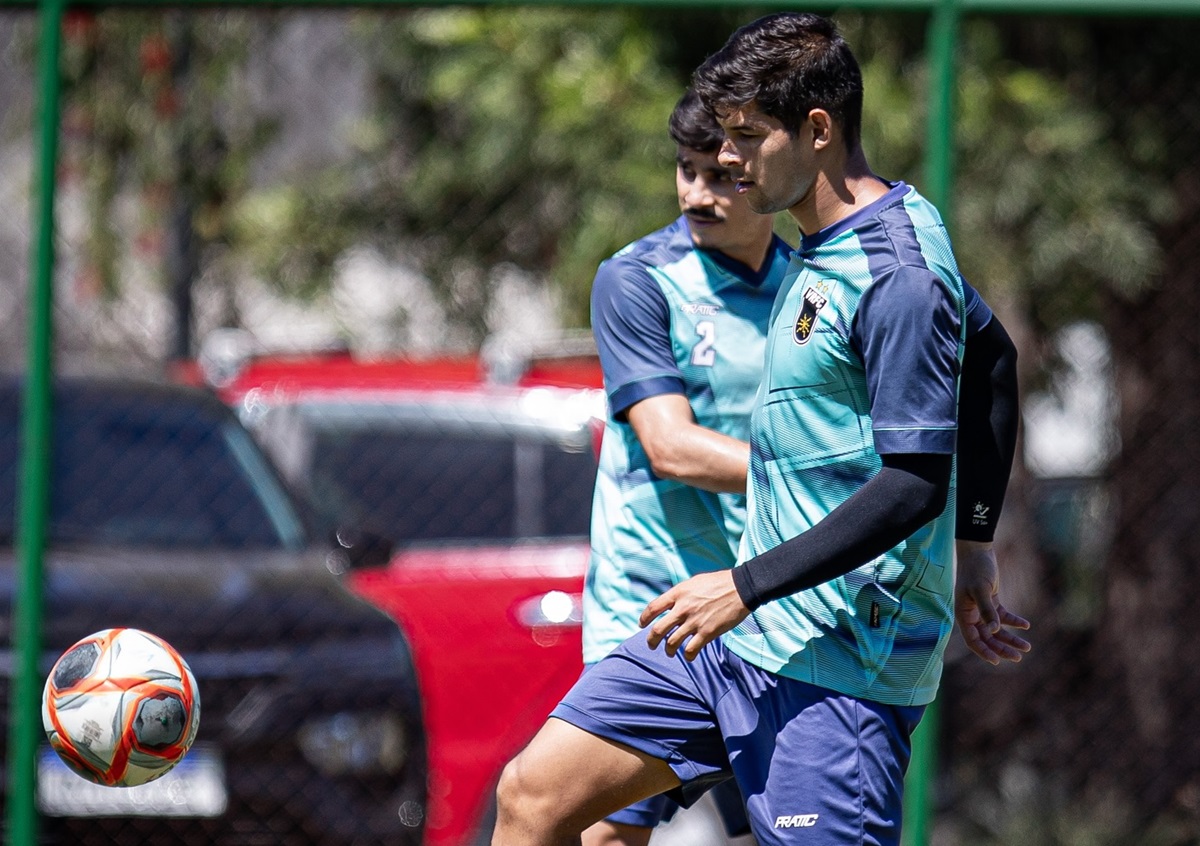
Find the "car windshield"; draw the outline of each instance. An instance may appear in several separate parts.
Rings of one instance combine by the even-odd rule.
[[[418,409],[380,404],[341,405],[317,402],[288,410],[281,408],[265,418],[255,434],[266,435],[265,430],[289,428],[294,432],[286,448],[277,439],[272,451],[301,487],[307,487],[317,508],[330,520],[362,527],[401,542],[458,541],[509,541],[521,539],[586,536],[597,464],[587,421],[549,425],[480,406],[470,412],[425,406]],[[299,413],[303,426],[283,424],[289,417],[294,424]]]
[[[299,548],[304,542],[303,524],[262,454],[235,420],[217,416],[212,409],[171,400],[171,394],[123,394],[117,399],[96,393],[59,392],[56,398],[49,534],[51,542],[143,546],[158,548]],[[16,499],[18,416],[15,393],[0,399],[0,533],[11,539]]]

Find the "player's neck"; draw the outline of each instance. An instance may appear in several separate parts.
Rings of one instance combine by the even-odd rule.
[[[809,201],[801,203],[789,210],[804,235],[811,235],[840,221],[885,195],[889,189],[886,183],[872,173],[861,150],[819,172],[809,195]]]
[[[773,240],[773,229],[767,233],[765,238],[743,246],[729,247],[721,249],[722,254],[728,258],[740,263],[756,273],[761,272],[768,259],[771,244]]]

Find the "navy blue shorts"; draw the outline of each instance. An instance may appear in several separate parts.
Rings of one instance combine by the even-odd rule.
[[[923,713],[923,707],[898,707],[862,700],[761,670],[725,649],[720,641],[708,644],[693,663],[647,647],[645,632],[636,634],[585,673],[551,715],[590,732],[666,761],[683,783],[667,795],[686,807],[714,785],[734,777],[742,791],[753,832],[760,845],[802,843],[808,846],[898,846],[900,839],[903,776],[911,753],[910,735]]]
[[[682,806],[664,793],[637,802],[605,818],[612,823],[652,828],[671,820]],[[722,820],[727,835],[732,838],[749,834],[750,826],[742,797],[736,783],[731,779],[714,786],[711,792],[715,807]],[[585,664],[584,673],[591,669],[595,664]]]

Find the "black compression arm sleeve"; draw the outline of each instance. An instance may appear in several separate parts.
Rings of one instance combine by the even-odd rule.
[[[750,560],[732,571],[735,586],[743,602],[752,610],[764,603],[817,585],[847,573],[895,546],[944,510],[948,496],[952,456],[937,454],[883,455],[883,468],[868,483],[809,530]]]
[[[958,443],[956,539],[991,542],[1002,510],[1015,450],[1019,413],[1016,366],[1017,350],[997,317],[993,317],[984,328],[967,338],[960,384]]]

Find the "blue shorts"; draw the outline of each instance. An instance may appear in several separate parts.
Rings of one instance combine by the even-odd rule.
[[[898,707],[856,698],[764,671],[725,649],[720,640],[706,646],[692,663],[647,647],[645,632],[636,634],[585,673],[551,715],[590,732],[666,761],[683,783],[667,795],[686,807],[717,783],[735,777],[744,797],[753,833],[761,846],[776,844],[898,846],[900,839],[903,776],[911,753],[910,735],[924,711],[923,707]]]
[[[680,808],[680,804],[665,794],[661,794],[637,802],[605,818],[607,822],[650,828],[671,820]],[[741,794],[735,782],[731,779],[716,785],[711,792],[715,807],[722,821],[727,834],[731,838],[743,836],[750,832],[750,826]],[[594,662],[584,666],[584,674],[594,666]]]

